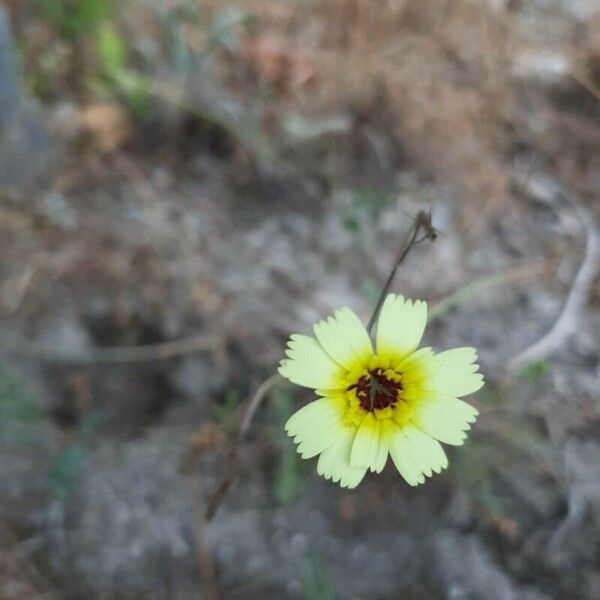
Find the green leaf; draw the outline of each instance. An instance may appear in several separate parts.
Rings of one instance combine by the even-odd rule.
[[[302,598],[305,600],[334,600],[335,596],[326,560],[324,556],[317,550],[311,548],[301,566],[301,574]]]
[[[112,0],[37,0],[37,4],[40,10],[50,24],[57,29],[60,35],[68,39],[74,39],[95,31],[101,23],[113,16],[114,8]]]
[[[300,495],[304,486],[304,475],[300,458],[297,453],[294,446],[289,439],[286,439],[287,445],[281,447],[281,452],[277,466],[273,483],[273,494],[278,504],[282,506],[287,506],[296,500]]]
[[[34,398],[26,391],[24,383],[16,374],[12,373],[5,367],[0,367],[0,442],[6,444],[32,443],[37,438],[35,426],[43,420],[43,412]]]
[[[50,493],[56,500],[64,500],[68,495],[72,489],[76,479],[77,474],[85,456],[85,450],[80,444],[75,443],[66,447],[58,454],[50,471],[48,483]]]
[[[115,27],[111,24],[105,22],[99,30],[97,36],[97,50],[100,63],[100,67],[104,75],[109,78],[115,80],[117,80],[126,67],[127,53],[126,47]]]
[[[542,360],[531,363],[524,367],[519,373],[519,377],[532,383],[539,381],[548,371],[548,363]]]
[[[237,424],[237,411],[240,405],[240,400],[239,395],[236,389],[230,388],[225,392],[225,396],[222,404],[216,404],[212,406],[213,414],[224,431],[230,434],[234,432]]]
[[[151,100],[150,82],[146,76],[140,73],[130,70],[123,70],[116,78],[114,83],[118,93],[122,95],[127,103],[130,110],[137,117],[142,119],[148,116],[150,110]]]
[[[278,390],[270,405],[270,416],[273,423],[272,438],[279,451],[277,462],[274,473],[272,485],[272,493],[277,503],[282,506],[288,505],[295,501],[301,494],[305,486],[305,477],[306,473],[304,461],[300,458],[292,441],[285,432],[284,423],[294,410],[295,402],[294,395],[284,388]]]

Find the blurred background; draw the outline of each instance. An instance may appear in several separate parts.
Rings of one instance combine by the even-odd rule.
[[[384,600],[591,600],[600,598],[600,287],[598,282],[600,158],[600,3],[595,0],[238,0],[5,0],[0,6],[0,591],[1,600]],[[312,323],[345,304],[367,319],[402,239],[419,210],[430,210],[442,235],[433,245],[421,244],[402,267],[393,290],[429,302],[432,314],[424,342],[440,350],[464,344],[478,348],[487,386],[471,400],[482,413],[465,447],[449,448],[450,468],[416,489],[405,484],[391,466],[350,493],[316,476],[314,460],[301,462],[281,425],[312,394],[273,380],[240,448],[237,479],[211,520],[204,518],[206,508],[224,473],[228,446],[249,397],[273,373],[289,332],[308,332]]]

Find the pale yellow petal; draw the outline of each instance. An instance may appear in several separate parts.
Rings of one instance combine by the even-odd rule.
[[[334,389],[344,387],[343,375],[345,371],[327,355],[318,342],[312,337],[294,334],[290,339],[286,353],[288,358],[281,361],[278,370],[281,375],[296,384],[311,388]]]
[[[476,408],[464,401],[447,394],[439,392],[423,392],[419,404],[424,405],[435,405],[435,408],[442,411],[457,422],[474,423],[479,412]]]
[[[297,450],[303,458],[312,458],[333,444],[344,428],[343,421],[343,408],[338,401],[328,398],[323,398],[312,402],[300,409],[289,418],[285,426],[286,430],[297,445]]]
[[[453,401],[449,401],[447,406],[439,402],[421,402],[417,404],[411,419],[413,424],[428,435],[442,442],[453,445],[462,445],[467,436],[465,432],[469,429],[476,416],[476,408],[471,411],[464,407],[467,403],[458,404],[458,399]]]
[[[402,381],[404,385],[409,384],[418,384],[420,387],[431,379],[436,371],[435,355],[430,347],[423,347],[412,353],[400,362],[397,367],[397,370],[402,373]]]
[[[353,442],[351,451],[350,462],[351,466],[356,467],[367,467],[374,471],[377,464],[380,436],[380,429],[379,422],[375,417],[373,413],[369,412],[364,417],[359,427]]]
[[[352,467],[350,464],[350,456],[352,444],[356,433],[356,429],[348,426],[337,438],[333,444],[321,453],[317,465],[317,472],[326,479],[330,479],[334,482],[338,483],[343,487],[354,488],[359,484],[367,470],[365,467]]]
[[[350,467],[346,466],[342,475],[339,482],[340,486],[344,488],[352,489],[358,486],[364,477],[366,473],[366,469],[362,468],[358,468]]]
[[[385,300],[378,319],[376,341],[377,354],[385,358],[392,356],[392,360],[399,361],[413,352],[418,346],[423,334],[427,320],[427,307],[425,302],[418,300],[413,303],[411,300],[406,300],[400,295],[389,294]]]
[[[386,435],[386,424],[390,422],[386,420],[380,423],[380,434],[378,450],[376,458],[370,468],[371,472],[381,473],[383,471],[386,464],[389,452],[389,435]]]
[[[463,396],[473,393],[478,390],[484,385],[483,376],[477,372],[480,367],[476,364],[477,354],[475,348],[463,347],[449,350],[435,355],[435,367],[431,374],[423,384],[425,389],[443,392],[452,396]]]
[[[331,358],[340,365],[349,370],[368,364],[373,351],[370,339],[363,324],[353,311],[348,308],[343,308],[335,312],[335,316],[319,322],[314,327],[315,335],[319,343]]]
[[[409,441],[403,433],[402,429],[398,429],[390,435],[388,439],[390,454],[395,465],[400,474],[412,487],[425,482],[425,478],[418,464],[413,456],[413,451]]]
[[[399,363],[398,364],[397,368],[402,371],[411,370],[421,370],[428,369],[433,362],[434,354],[431,347],[422,347],[410,354]]]
[[[445,452],[439,442],[424,433],[415,426],[408,424],[403,428],[403,432],[412,449],[412,455],[416,464],[425,475],[431,476],[433,471],[438,473],[449,465]]]

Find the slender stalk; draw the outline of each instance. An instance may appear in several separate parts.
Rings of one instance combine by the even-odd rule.
[[[281,375],[274,374],[262,382],[253,395],[247,402],[243,413],[240,418],[235,438],[231,442],[226,458],[221,478],[208,504],[205,516],[206,520],[210,521],[214,516],[227,494],[231,486],[234,482],[237,476],[240,448],[251,424],[253,418],[264,399],[273,386],[282,381]]]
[[[426,239],[433,242],[438,237],[439,233],[432,225],[431,218],[431,212],[421,210],[417,215],[407,243],[403,244],[396,260],[384,285],[378,299],[371,317],[367,325],[367,331],[370,336],[374,326],[378,318],[382,305],[400,265],[404,262],[411,249]],[[424,234],[421,238],[417,239],[418,234],[423,229]]]

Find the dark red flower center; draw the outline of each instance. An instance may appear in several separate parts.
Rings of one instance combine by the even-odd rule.
[[[398,401],[399,392],[403,389],[401,383],[385,376],[382,369],[369,370],[367,375],[362,376],[357,383],[352,385],[347,388],[349,390],[355,389],[357,398],[360,404],[361,408],[368,412],[372,412],[376,409],[383,409],[389,407],[394,407]]]

